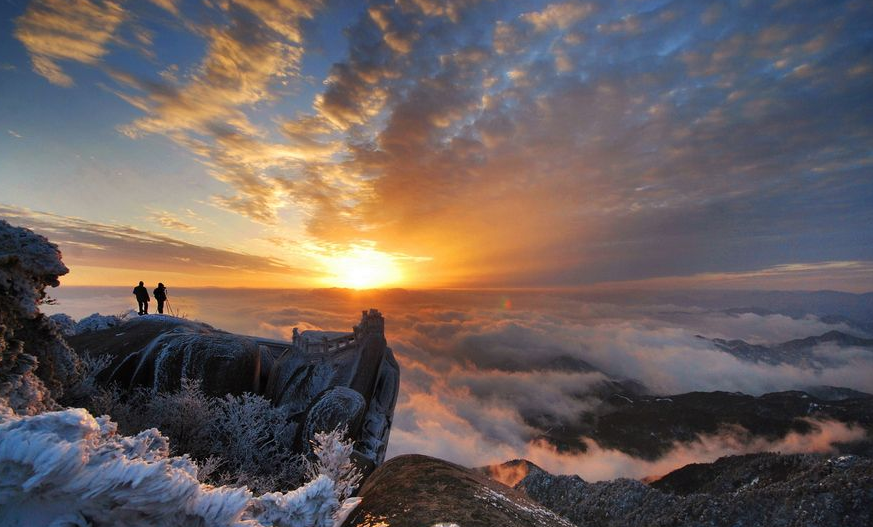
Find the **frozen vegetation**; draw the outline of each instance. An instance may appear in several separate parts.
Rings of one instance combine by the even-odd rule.
[[[74,325],[69,317],[47,318],[38,311],[48,286],[58,286],[58,277],[67,272],[56,246],[30,231],[0,220],[0,525],[41,526],[72,525],[179,526],[331,526],[349,512],[355,501],[346,500],[361,478],[348,458],[352,448],[341,430],[316,435],[313,448],[318,460],[311,462],[290,453],[283,443],[288,431],[282,412],[257,395],[206,397],[196,382],[185,381],[175,393],[137,392],[123,396],[116,390],[99,387],[94,379],[109,362],[100,356],[79,358],[60,336],[113,327],[124,317],[90,316]],[[284,488],[309,474],[310,481],[292,491],[264,492],[269,489]],[[90,407],[94,415],[85,409],[61,406],[74,400]],[[208,484],[203,480],[232,483],[228,486]],[[119,430],[142,430],[127,436]]]
[[[201,484],[197,479],[198,467],[188,456],[170,457],[168,439],[153,428],[131,437],[117,434],[117,425],[106,417],[95,418],[83,409],[69,409],[32,416],[19,416],[8,412],[0,420],[0,525],[47,525],[60,521],[64,525],[186,526],[191,525],[227,526],[329,526],[339,505],[333,480],[322,475],[300,488],[288,493],[273,492],[256,497],[245,487],[216,487]]]

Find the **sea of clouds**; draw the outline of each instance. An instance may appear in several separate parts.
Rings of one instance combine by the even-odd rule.
[[[833,443],[863,438],[864,432],[847,424],[825,421],[815,422],[815,433],[768,442],[733,429],[680,445],[657,461],[643,461],[589,442],[587,453],[560,452],[541,438],[543,433],[592,411],[601,402],[596,389],[611,380],[634,380],[656,394],[722,390],[757,394],[829,384],[873,393],[873,351],[822,346],[815,353],[828,359],[826,367],[816,369],[742,361],[717,349],[699,335],[765,344],[782,342],[837,330],[863,337],[870,336],[849,321],[828,319],[795,306],[786,314],[760,309],[755,312],[724,311],[757,300],[727,295],[721,310],[710,292],[695,303],[693,294],[680,301],[626,294],[604,297],[542,292],[405,291],[355,292],[336,290],[292,291],[239,290],[171,290],[171,305],[175,311],[232,332],[289,339],[293,328],[350,330],[364,308],[377,307],[385,314],[387,339],[401,367],[401,386],[388,454],[424,453],[469,466],[479,466],[524,457],[556,473],[575,473],[592,480],[660,475],[687,463],[713,460],[727,454],[769,450],[788,452],[827,451]],[[104,314],[128,310],[133,296],[124,288],[62,288],[56,292],[57,305],[47,307],[50,312],[64,311],[78,319],[98,310]]]

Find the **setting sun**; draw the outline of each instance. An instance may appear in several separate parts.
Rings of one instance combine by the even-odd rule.
[[[326,263],[328,275],[326,282],[332,286],[360,289],[375,288],[396,284],[402,280],[402,272],[395,259],[391,255],[368,248],[357,248],[339,256],[329,258]]]

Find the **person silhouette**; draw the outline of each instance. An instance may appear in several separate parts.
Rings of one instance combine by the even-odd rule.
[[[157,309],[159,314],[163,314],[164,303],[167,299],[167,293],[166,288],[163,283],[159,283],[157,288],[153,290],[153,295],[157,303]]]
[[[138,303],[139,315],[148,314],[148,305],[150,298],[147,290],[144,286],[144,282],[140,281],[138,286],[133,289],[133,293],[136,298]]]

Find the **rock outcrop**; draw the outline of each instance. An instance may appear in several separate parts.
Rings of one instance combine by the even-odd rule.
[[[59,286],[59,278],[69,270],[63,265],[58,247],[42,236],[0,220],[0,402],[19,414],[34,414],[53,407],[54,403],[75,380],[78,366],[78,360],[62,339],[56,325],[41,313],[38,306],[46,297],[45,288]]]
[[[365,471],[370,471],[384,460],[399,384],[399,368],[385,339],[383,316],[372,309],[363,313],[360,323],[349,333],[325,332],[296,332],[293,341],[288,342],[231,334],[204,324],[167,316],[153,315],[132,318],[117,325],[69,336],[67,340],[78,352],[94,356],[109,355],[112,362],[99,378],[102,383],[114,383],[125,390],[143,387],[158,391],[177,390],[183,378],[199,380],[205,393],[217,396],[247,392],[261,394],[286,411],[289,419],[296,424],[295,450],[307,454],[315,433],[344,426],[355,441],[355,459]]]
[[[395,527],[449,526],[478,527],[573,527],[571,523],[527,498],[521,493],[490,479],[478,472],[438,459],[420,455],[406,455],[393,458],[377,469],[368,479],[359,492],[362,502],[346,520],[342,527],[370,527],[380,525]]]

